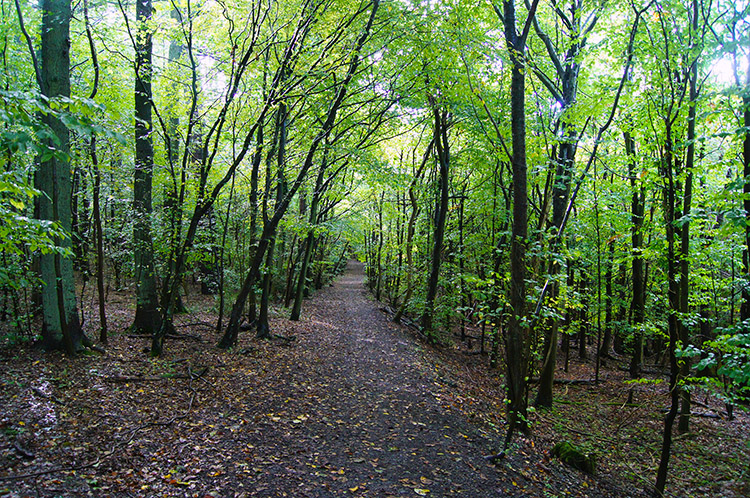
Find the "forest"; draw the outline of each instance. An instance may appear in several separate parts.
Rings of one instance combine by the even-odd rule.
[[[0,366],[0,496],[448,496],[462,492],[474,496],[744,496],[750,493],[750,156],[750,1],[726,0],[0,0]],[[397,452],[415,438],[437,458],[465,454],[428,470],[411,461],[399,479]],[[420,427],[389,446],[350,432],[369,423],[371,430]],[[304,432],[331,451],[290,470]],[[203,468],[191,471],[178,448],[193,448]],[[368,399],[411,406],[361,412]],[[219,438],[229,438],[225,459],[205,452]],[[306,395],[324,408],[291,414]],[[444,451],[434,447],[431,437],[460,440]],[[411,391],[424,382],[435,406]],[[325,473],[333,481],[304,480],[303,472]],[[250,462],[229,472],[222,461]]]

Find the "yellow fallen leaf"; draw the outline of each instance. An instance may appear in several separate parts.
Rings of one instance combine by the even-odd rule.
[[[414,488],[414,492],[418,495],[421,496],[425,496],[430,492],[428,489],[420,488]]]
[[[349,488],[349,491],[353,493],[357,491],[359,488],[359,486],[354,486],[356,487]]]

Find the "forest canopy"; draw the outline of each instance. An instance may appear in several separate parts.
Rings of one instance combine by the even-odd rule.
[[[376,299],[388,305],[395,321],[411,325],[433,344],[473,341],[490,366],[502,365],[507,395],[508,437],[528,430],[529,382],[539,383],[531,404],[550,408],[559,359],[567,367],[573,347],[581,358],[594,355],[598,383],[600,359],[623,358],[632,379],[642,377],[646,363],[666,367],[670,397],[656,491],[664,492],[673,423],[689,431],[692,391],[701,385],[732,407],[748,401],[750,376],[750,3],[731,0],[507,0],[503,2],[382,0],[81,0],[1,1],[2,73],[0,95],[0,271],[2,336],[8,344],[38,341],[47,349],[74,354],[103,348],[109,339],[106,304],[109,290],[126,293],[134,306],[128,333],[147,336],[153,358],[165,353],[189,284],[216,298],[218,347],[232,349],[245,329],[265,339],[274,335],[268,307],[280,304],[293,321],[304,315],[305,299],[336,276],[352,257],[365,262],[367,283]],[[80,302],[90,281],[97,307]]]

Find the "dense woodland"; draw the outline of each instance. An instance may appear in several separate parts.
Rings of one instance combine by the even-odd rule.
[[[602,361],[626,364],[631,380],[657,368],[669,393],[654,493],[665,493],[673,434],[691,431],[691,394],[699,390],[721,399],[729,418],[748,401],[750,363],[750,3],[732,0],[507,0],[503,2],[378,0],[134,0],[47,0],[2,2],[0,6],[1,65],[0,316],[6,347],[32,342],[72,355],[104,351],[112,333],[147,336],[151,357],[163,356],[180,332],[174,325],[189,291],[214,296],[216,347],[231,350],[241,335],[275,336],[269,309],[280,309],[294,321],[305,315],[306,298],[327,284],[354,256],[366,264],[367,285],[396,321],[412,326],[429,343],[448,349],[458,343],[479,354],[472,360],[493,367],[506,386],[507,436],[494,460],[502,460],[515,434],[529,432],[529,411],[553,406],[555,376],[576,357],[592,361],[592,382],[599,382]],[[108,327],[108,297],[116,293],[130,296],[132,311],[127,331]]]

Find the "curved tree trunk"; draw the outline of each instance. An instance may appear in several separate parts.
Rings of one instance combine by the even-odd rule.
[[[260,241],[249,270],[244,280],[239,294],[235,301],[230,319],[224,334],[219,343],[219,347],[228,348],[237,343],[241,314],[248,295],[258,278],[260,267],[265,255],[270,239],[274,234],[293,197],[300,187],[313,163],[315,155],[321,143],[328,138],[336,122],[336,116],[348,90],[348,86],[356,72],[360,59],[360,53],[365,42],[369,37],[376,13],[379,6],[379,0],[373,0],[373,4],[367,24],[359,38],[345,76],[338,87],[335,97],[328,110],[320,131],[313,139],[303,163],[294,182],[276,207],[273,217],[265,224]]]
[[[449,173],[450,153],[447,133],[450,119],[448,112],[440,109],[434,98],[430,97],[430,104],[433,109],[434,127],[434,142],[439,168],[439,195],[435,208],[435,219],[434,236],[432,248],[431,269],[428,282],[425,306],[421,319],[422,332],[431,340],[435,338],[433,329],[434,309],[438,286],[445,229],[449,199]]]

